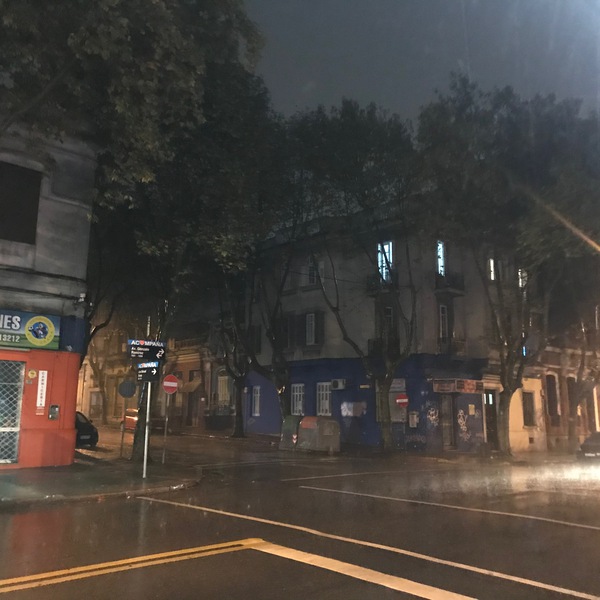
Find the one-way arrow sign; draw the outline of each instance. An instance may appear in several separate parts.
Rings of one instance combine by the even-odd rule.
[[[137,366],[137,382],[148,382],[157,381],[160,379],[160,375],[159,362],[148,362],[144,363],[139,363]]]

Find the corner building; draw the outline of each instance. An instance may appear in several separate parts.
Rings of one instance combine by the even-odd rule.
[[[95,158],[90,149],[75,141],[51,141],[31,138],[13,129],[0,140],[0,469],[67,465],[73,463],[75,448],[75,411],[79,368],[85,340],[86,273]]]

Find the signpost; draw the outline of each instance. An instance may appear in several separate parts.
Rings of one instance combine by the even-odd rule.
[[[140,363],[137,366],[137,382],[149,382],[158,381],[160,378],[160,370],[159,368],[160,364],[157,360],[152,362]]]
[[[166,343],[161,341],[153,340],[140,340],[128,339],[129,355],[132,358],[139,358],[149,361],[164,360],[166,353]]]
[[[165,392],[170,395],[176,392],[178,388],[179,382],[178,378],[174,375],[171,374],[164,377],[162,385]]]
[[[146,415],[144,451],[143,477],[145,480],[147,473],[147,463],[149,440],[150,423],[151,383],[160,379],[160,361],[165,359],[166,349],[166,343],[158,340],[144,340],[128,339],[129,357],[145,360],[146,362],[138,363],[137,368],[137,381],[145,383],[147,388]],[[150,335],[150,320],[148,317],[147,335]]]
[[[169,403],[171,395],[177,392],[180,383],[178,378],[174,374],[169,374],[164,377],[162,384],[163,389],[167,395],[163,440],[163,445],[162,464],[165,464],[166,448],[166,443],[168,428]]]
[[[405,393],[398,393],[395,398],[395,401],[397,405],[401,407],[405,407],[408,406],[408,395]]]

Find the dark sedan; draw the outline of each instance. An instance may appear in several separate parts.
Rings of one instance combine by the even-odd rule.
[[[99,437],[97,428],[93,424],[91,420],[82,413],[78,411],[76,413],[75,425],[76,429],[76,447],[81,447],[85,446],[94,447],[97,445]]]
[[[582,459],[595,458],[600,458],[600,432],[596,432],[591,435],[581,444],[580,449],[578,453],[578,457]]]

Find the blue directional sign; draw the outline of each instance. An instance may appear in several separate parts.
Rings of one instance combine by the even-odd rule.
[[[157,361],[150,361],[152,362],[139,363],[137,366],[137,381],[142,382],[147,382],[158,381],[160,378],[160,363]]]

